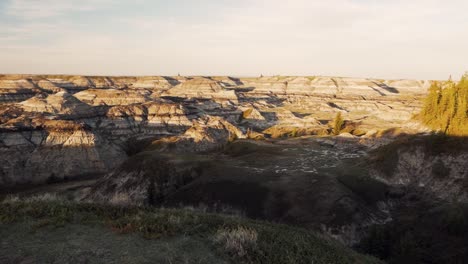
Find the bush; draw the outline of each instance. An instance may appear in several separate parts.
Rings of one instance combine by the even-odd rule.
[[[238,257],[243,258],[247,256],[249,252],[256,250],[258,235],[256,231],[252,229],[239,226],[239,227],[233,229],[229,229],[223,228],[218,230],[213,239],[215,243],[221,245],[228,254],[234,256]]]

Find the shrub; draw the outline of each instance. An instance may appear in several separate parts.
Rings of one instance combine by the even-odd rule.
[[[242,258],[248,255],[248,253],[256,249],[257,243],[258,235],[256,231],[252,229],[239,226],[239,227],[233,229],[229,229],[223,228],[218,230],[214,237],[214,242],[222,246],[225,251],[230,255]]]

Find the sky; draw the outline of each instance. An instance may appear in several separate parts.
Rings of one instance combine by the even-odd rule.
[[[451,74],[455,79],[468,69],[468,1],[462,0],[222,0],[0,0],[0,73],[114,75],[220,75],[243,76],[276,75],[314,75],[387,78],[432,79],[447,79]]]

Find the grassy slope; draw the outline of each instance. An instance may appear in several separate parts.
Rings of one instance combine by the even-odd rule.
[[[58,227],[67,229],[77,225],[89,227],[108,228],[116,233],[140,234],[151,243],[163,240],[170,244],[171,239],[175,239],[183,237],[201,242],[217,258],[239,263],[381,263],[373,258],[359,254],[332,241],[318,236],[305,230],[286,226],[228,216],[202,213],[184,210],[173,210],[149,208],[130,208],[114,207],[92,204],[81,204],[59,201],[45,201],[31,200],[29,201],[16,201],[4,202],[0,204],[0,226],[3,232],[6,226],[28,225],[36,230],[41,230]],[[51,242],[46,240],[44,244]]]

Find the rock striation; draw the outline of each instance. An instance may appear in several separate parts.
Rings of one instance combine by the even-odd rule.
[[[205,99],[212,100],[215,102],[226,103],[224,102],[238,103],[238,98],[234,91],[225,89],[222,83],[216,81],[208,78],[195,78],[186,81],[174,87],[169,89],[162,94],[162,96],[176,97],[190,99]]]

